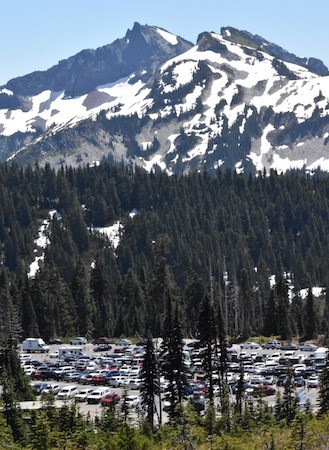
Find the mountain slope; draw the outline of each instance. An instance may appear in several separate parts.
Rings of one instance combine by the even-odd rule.
[[[81,87],[76,92],[85,93],[69,99],[70,85],[61,86],[64,91],[55,93],[51,88],[29,97],[16,96],[25,101],[23,106],[0,109],[0,149],[4,157],[23,163],[34,160],[49,161],[52,165],[90,163],[103,157],[134,162],[148,169],[159,167],[170,173],[204,169],[213,170],[221,166],[235,168],[238,172],[247,171],[253,172],[271,168],[282,171],[292,168],[307,168],[310,172],[318,167],[329,171],[329,160],[326,147],[329,135],[329,83],[328,70],[320,60],[299,58],[258,36],[231,28],[223,28],[220,33],[201,33],[195,46],[157,27],[143,27],[135,24],[134,29],[125,36],[125,45],[120,39],[111,46],[130,45],[132,33],[139,49],[140,42],[135,35],[143,35],[143,42],[148,41],[147,50],[143,49],[135,65],[123,50],[120,54],[122,58],[130,60],[120,65],[127,68],[120,73],[126,76],[87,92]],[[14,104],[15,96],[6,90],[13,86],[20,93],[18,80],[7,84],[2,94]],[[32,83],[24,92],[33,92],[36,86]],[[76,55],[68,66],[73,68]]]

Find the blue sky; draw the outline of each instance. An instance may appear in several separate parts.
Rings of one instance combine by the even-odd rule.
[[[0,85],[6,83],[9,79],[29,73],[35,70],[43,70],[70,56],[86,48],[95,48],[112,42],[117,38],[124,36],[128,28],[132,28],[134,22],[162,27],[195,43],[198,33],[205,31],[219,31],[222,26],[231,26],[258,34],[292,52],[300,56],[312,56],[322,59],[329,67],[329,28],[328,24],[329,0],[194,0],[0,0]]]

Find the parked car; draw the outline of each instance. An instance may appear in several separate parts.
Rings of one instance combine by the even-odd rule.
[[[265,343],[262,347],[264,349],[280,349],[282,346],[280,342],[275,340]]]
[[[81,384],[92,384],[92,380],[95,375],[97,375],[97,373],[86,373],[80,377],[79,382]]]
[[[263,380],[263,385],[274,385],[276,382],[276,377],[272,375],[266,375]]]
[[[320,383],[318,375],[312,375],[306,380],[306,384],[307,388],[318,388]]]
[[[138,390],[142,387],[143,381],[142,379],[137,378],[135,379],[130,379],[129,385],[130,389],[134,390]]]
[[[58,378],[59,377],[58,379],[63,379],[65,375],[75,372],[76,370],[74,366],[61,366],[63,367],[59,367],[53,371],[57,374]]]
[[[274,395],[276,393],[276,389],[273,388],[273,387],[266,385],[262,385],[258,386],[255,386],[252,394],[257,397]]]
[[[136,395],[128,395],[123,399],[123,403],[129,408],[134,408],[140,404],[140,397]]]
[[[62,387],[62,388],[57,394],[57,399],[62,400],[70,399],[71,398],[75,396],[75,395],[78,391],[78,389],[76,385],[71,385],[73,386],[68,386]]]
[[[120,346],[128,346],[132,344],[132,341],[128,339],[118,339],[115,343],[115,345]]]
[[[108,344],[102,343],[104,344],[96,344],[93,349],[94,352],[100,352],[107,351],[112,349],[112,346]]]
[[[282,374],[278,376],[277,381],[277,386],[283,386],[286,382],[288,380],[288,376],[286,374]]]
[[[63,386],[59,384],[49,384],[42,392],[42,394],[47,394],[51,393],[55,395],[61,390]]]
[[[32,388],[32,390],[35,394],[40,395],[43,393],[44,389],[45,389],[49,386],[48,383],[36,383]]]
[[[200,392],[194,392],[191,399],[192,403],[198,412],[199,411],[203,411],[205,408],[205,403],[206,401],[204,393]]]
[[[75,338],[71,340],[70,339],[70,344],[73,345],[83,345],[87,344],[87,339],[84,337],[77,337]]]
[[[94,345],[99,344],[110,344],[110,339],[107,337],[100,337],[96,339],[93,342]]]
[[[301,345],[299,349],[302,351],[311,352],[313,352],[317,350],[318,346],[308,343],[303,343],[305,344]]]
[[[91,379],[91,384],[96,385],[108,385],[107,380],[105,376],[100,374],[95,374],[97,375],[93,375]]]
[[[259,349],[261,348],[260,345],[254,342],[247,342],[242,344],[241,345],[241,349]]]
[[[79,402],[83,402],[87,401],[87,397],[94,391],[94,388],[85,388],[80,390],[75,394],[74,399]]]
[[[115,404],[117,404],[120,400],[121,398],[119,394],[118,393],[114,393],[110,392],[106,394],[100,399],[100,404],[103,406],[109,406]]]
[[[296,376],[298,377],[294,377],[293,382],[296,387],[301,387],[305,386],[305,379],[301,376]]]
[[[82,372],[70,372],[72,373],[67,373],[63,375],[62,379],[65,381],[70,382],[79,382],[80,379],[82,375]]]
[[[96,404],[100,402],[101,398],[105,395],[110,392],[110,389],[104,387],[96,389],[90,393],[87,397],[87,403],[90,404]]]
[[[54,339],[50,339],[48,343],[51,345],[58,345],[62,344],[62,340],[61,339],[53,338]]]
[[[282,345],[281,349],[284,350],[298,350],[299,348],[300,347],[296,344],[290,343],[286,343]]]
[[[56,371],[50,368],[43,368],[45,369],[40,369],[34,370],[34,371],[31,376],[33,378],[31,379],[40,380],[58,380],[61,378],[60,375],[55,372]]]

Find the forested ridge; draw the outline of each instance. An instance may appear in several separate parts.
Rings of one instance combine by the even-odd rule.
[[[48,165],[22,168],[15,165],[1,164],[0,173],[1,309],[1,338],[17,333],[20,337],[41,336],[45,339],[78,335],[98,336],[145,335],[148,330],[156,337],[161,334],[167,299],[173,299],[180,309],[185,336],[196,336],[201,302],[209,288],[210,278],[220,302],[227,334],[233,338],[240,336],[246,338],[254,334],[279,334],[287,340],[293,335],[312,337],[319,333],[326,333],[329,318],[325,296],[314,300],[311,290],[305,301],[298,294],[299,289],[328,285],[329,221],[329,177],[291,171],[281,176],[274,172],[256,177],[239,175],[232,171],[221,172],[211,175],[205,172],[179,176],[162,173],[148,173],[141,168],[104,162],[96,167],[63,168],[57,172]],[[53,208],[60,213],[61,219],[53,217],[49,230],[50,244],[46,247],[44,260],[35,277],[28,278],[29,267],[34,258],[35,240],[40,225]],[[116,249],[92,228],[110,225],[119,220],[123,228],[120,244]],[[295,288],[292,303],[288,298],[288,277]],[[276,285],[272,290],[268,278],[276,274]],[[133,218],[128,215],[134,208],[137,212]]]

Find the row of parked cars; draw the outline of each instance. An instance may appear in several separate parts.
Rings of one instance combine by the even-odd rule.
[[[95,404],[99,403],[103,406],[107,406],[119,403],[122,399],[119,393],[113,392],[109,389],[105,387],[95,388],[96,387],[80,388],[76,385],[66,385],[42,383],[38,383],[33,386],[33,391],[38,395],[43,395],[51,393],[54,395],[57,400],[66,400],[73,399],[78,402],[86,402],[89,404]],[[129,408],[138,406],[140,403],[140,399],[138,395],[127,395],[124,399],[125,405]]]
[[[315,352],[319,347],[311,343],[305,343],[300,345],[293,343],[282,343],[277,340],[273,340],[266,343],[261,346],[261,345],[255,342],[246,342],[240,345],[241,349],[250,349],[254,350],[267,349],[273,349],[271,350],[279,349],[283,351],[288,350],[297,350],[309,352]]]

